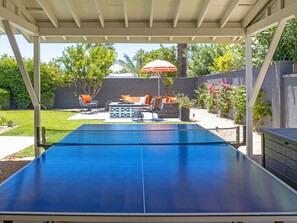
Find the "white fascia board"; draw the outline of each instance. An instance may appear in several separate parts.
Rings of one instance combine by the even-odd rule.
[[[90,28],[70,28],[62,27],[60,28],[40,28],[38,33],[42,36],[76,36],[80,35],[81,36],[85,35],[90,36],[152,36],[150,37],[159,36],[187,36],[191,37],[194,36],[198,37],[201,36],[208,37],[215,36],[222,37],[245,36],[245,30],[241,28],[180,28],[130,28],[132,27],[126,28],[96,28],[98,29]]]

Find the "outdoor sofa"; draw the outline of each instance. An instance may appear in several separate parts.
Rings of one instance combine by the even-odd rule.
[[[176,101],[176,97],[166,96],[163,96],[159,97],[154,97],[158,99],[158,100],[162,100],[163,104],[163,108],[159,111],[155,112],[157,113],[159,118],[178,118],[179,116],[179,111],[178,104]],[[151,95],[139,96],[121,95],[121,101],[125,103],[141,103],[148,106],[150,105],[153,98]]]

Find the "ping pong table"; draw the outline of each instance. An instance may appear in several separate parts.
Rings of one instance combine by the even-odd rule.
[[[7,221],[76,221],[99,222],[241,222],[268,222],[297,222],[297,193],[253,161],[229,145],[219,137],[195,124],[173,124],[159,125],[127,124],[107,125],[83,125],[62,139],[43,154],[0,185],[0,220]]]

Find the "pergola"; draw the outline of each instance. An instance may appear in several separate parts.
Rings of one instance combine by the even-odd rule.
[[[0,34],[6,34],[9,40],[34,107],[35,147],[35,157],[39,156],[39,150],[37,146],[37,135],[36,128],[40,126],[40,42],[52,43],[98,42],[103,43],[210,43],[235,43],[245,40],[246,48],[246,77],[247,99],[247,154],[252,156],[252,109],[277,45],[286,23],[290,19],[294,18],[297,12],[297,0],[159,0],[33,0],[0,0]],[[252,72],[252,36],[272,26],[278,26],[260,71],[258,78],[253,87]],[[34,44],[34,88],[32,85],[26,70],[14,34],[21,34],[30,42]]]

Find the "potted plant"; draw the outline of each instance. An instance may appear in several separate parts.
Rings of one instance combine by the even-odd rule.
[[[194,107],[195,103],[195,101],[194,99],[190,99],[189,96],[186,95],[181,93],[182,94],[177,94],[176,99],[177,97],[177,101],[179,108],[179,119],[182,121],[189,121],[190,113],[190,108]]]

